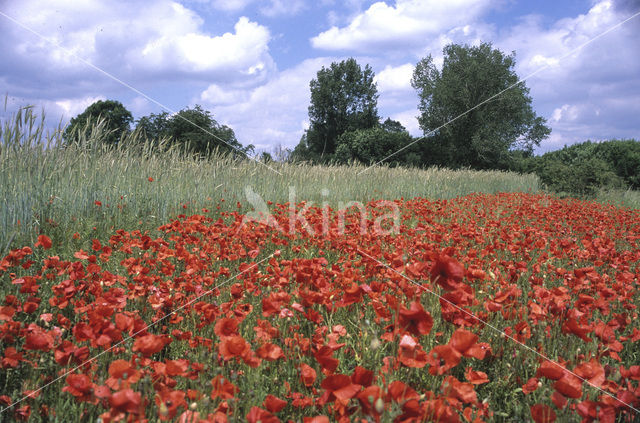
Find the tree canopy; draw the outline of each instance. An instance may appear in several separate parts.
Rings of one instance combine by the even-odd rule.
[[[427,138],[423,143],[423,162],[453,167],[469,167],[481,169],[494,168],[507,168],[510,161],[510,152],[516,148],[531,153],[550,132],[544,119],[536,115],[531,106],[532,100],[524,83],[518,83],[518,77],[514,70],[516,54],[506,55],[487,42],[476,46],[450,44],[443,49],[444,61],[441,71],[436,68],[431,54],[419,61],[415,67],[411,84],[418,91],[420,115],[418,121]]]
[[[388,119],[372,128],[354,130],[346,132],[338,138],[334,161],[341,163],[348,163],[354,161],[369,165],[377,163],[383,160],[390,166],[402,165],[407,166],[420,166],[420,157],[415,146],[411,145],[413,138],[402,125],[401,122]],[[391,157],[387,155],[398,152]]]
[[[378,94],[372,70],[368,64],[362,69],[355,59],[350,58],[340,62],[334,62],[327,68],[323,67],[317,73],[317,77],[310,82],[311,100],[308,110],[310,125],[294,154],[300,158],[324,161],[332,160],[336,151],[338,138],[346,132],[376,127],[379,120],[377,109]]]
[[[123,104],[118,101],[112,100],[98,100],[86,108],[84,112],[71,119],[69,124],[65,129],[63,136],[66,142],[72,142],[76,140],[80,131],[88,130],[97,122],[99,118],[105,120],[105,129],[109,132],[105,139],[108,144],[114,145],[118,143],[122,136],[127,134],[130,130],[130,126],[133,122],[133,117],[130,111],[125,108]]]
[[[199,104],[192,108],[186,108],[174,115],[170,115],[166,112],[145,116],[138,120],[136,129],[140,131],[145,138],[154,140],[167,139],[171,145],[177,145],[192,153],[207,155],[216,150],[222,152],[234,154],[249,154],[254,150],[252,145],[245,147],[237,140],[234,131],[228,126],[219,124],[212,116],[210,112],[203,109]]]

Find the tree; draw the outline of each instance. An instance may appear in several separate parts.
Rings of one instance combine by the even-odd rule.
[[[212,117],[210,112],[197,105],[193,108],[186,108],[172,116],[165,112],[146,116],[138,120],[136,129],[142,132],[147,139],[158,140],[162,138],[169,139],[170,144],[180,146],[189,152],[205,156],[216,150],[226,153],[246,155],[251,153],[254,147],[250,145],[244,148],[236,138],[234,131],[226,125],[221,125]]]
[[[137,120],[136,131],[139,131],[142,137],[151,140],[159,141],[163,138],[171,138],[169,125],[170,119],[168,112],[164,111],[159,114],[150,114],[149,116],[145,116]]]
[[[88,130],[100,119],[104,119],[106,130],[109,132],[105,139],[108,144],[114,145],[118,143],[122,136],[130,133],[130,126],[133,122],[133,115],[119,101],[111,100],[99,100],[87,107],[84,112],[71,119],[69,124],[66,128],[63,135],[66,142],[72,142],[77,140],[79,132]]]
[[[310,126],[301,140],[300,145],[294,151],[294,157],[323,161],[331,160],[336,150],[338,138],[346,132],[376,127],[379,120],[377,109],[377,88],[374,82],[374,73],[368,64],[362,69],[355,59],[351,58],[337,63],[332,63],[329,68],[322,67],[317,73],[317,78],[310,81],[311,101],[308,110],[309,114]]]
[[[355,161],[368,165],[374,164],[387,158],[390,153],[398,151],[412,143],[413,139],[400,123],[388,119],[384,123],[373,128],[362,129],[346,132],[338,138],[335,159],[338,163],[347,163]],[[411,166],[416,166],[420,164],[420,156],[416,153],[413,145],[388,159],[384,163],[394,166],[400,165]]]
[[[426,162],[453,167],[492,168],[508,168],[511,157],[510,150],[517,149],[529,152],[551,133],[544,119],[536,115],[532,108],[529,90],[524,83],[517,83],[519,79],[514,70],[516,53],[507,56],[488,42],[475,46],[450,44],[443,49],[444,61],[441,71],[435,67],[431,55],[419,61],[413,73],[412,86],[418,91],[420,115],[418,121],[427,138],[424,149]],[[437,157],[426,157],[430,153]]]

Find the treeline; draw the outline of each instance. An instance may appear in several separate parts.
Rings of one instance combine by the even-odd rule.
[[[516,159],[513,169],[523,173],[535,173],[546,186],[553,191],[575,195],[591,196],[596,194],[600,189],[627,189],[640,190],[640,142],[633,140],[611,140],[603,142],[593,142],[589,141],[565,147],[559,150],[546,153],[540,156]]]
[[[444,63],[438,70],[431,55],[420,60],[414,68],[411,84],[418,94],[419,124],[424,136],[413,138],[400,122],[379,116],[377,105],[378,95],[374,72],[368,64],[363,67],[352,58],[323,67],[310,83],[309,127],[293,150],[277,149],[275,156],[265,151],[257,158],[262,161],[281,160],[319,164],[341,164],[354,163],[427,168],[433,166],[455,169],[504,170],[536,173],[547,187],[556,191],[589,196],[602,187],[638,189],[639,155],[638,142],[630,140],[597,144],[588,142],[535,158],[533,151],[551,132],[544,118],[536,116],[528,89],[515,72],[515,52],[508,56],[487,42],[476,46],[450,44],[443,49]],[[179,147],[190,153],[206,156],[214,152],[232,154],[237,157],[248,157],[254,154],[254,145],[244,146],[238,141],[232,128],[218,123],[208,111],[197,105],[172,115],[165,112],[142,117],[137,122],[119,101],[108,100],[96,102],[71,121],[65,132],[65,139],[72,142],[91,129],[91,123],[100,117],[110,132],[105,142],[116,144],[131,131],[139,131],[137,139],[163,141],[163,145]]]
[[[219,124],[212,116],[210,112],[197,105],[192,108],[186,108],[172,115],[166,112],[144,116],[134,123],[133,114],[118,101],[112,100],[99,100],[91,105],[82,113],[71,120],[63,135],[65,142],[70,143],[76,142],[89,134],[100,120],[107,133],[102,136],[105,143],[115,146],[132,132],[138,132],[136,139],[156,142],[168,148],[177,146],[187,153],[207,156],[215,152],[219,153],[226,153],[243,157],[252,154],[254,150],[254,145],[243,146],[237,139],[233,130],[228,126]]]

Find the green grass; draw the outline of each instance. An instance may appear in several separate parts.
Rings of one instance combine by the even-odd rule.
[[[197,213],[202,208],[232,210],[240,202],[242,211],[251,211],[245,196],[245,188],[249,187],[266,201],[286,203],[294,191],[296,201],[313,202],[320,205],[324,202],[335,208],[342,202],[421,197],[432,198],[451,198],[475,192],[537,192],[539,183],[537,176],[494,171],[449,170],[432,168],[424,170],[376,167],[359,174],[366,168],[361,166],[314,166],[303,164],[271,163],[267,166],[251,160],[239,160],[215,155],[206,160],[188,156],[176,149],[166,150],[161,142],[143,144],[135,133],[124,139],[117,148],[107,148],[102,141],[105,137],[104,126],[99,124],[89,130],[79,143],[65,147],[59,132],[47,134],[44,130],[44,120],[36,115],[31,108],[23,108],[3,124],[0,143],[0,254],[5,254],[9,248],[33,244],[39,233],[46,232],[57,243],[68,241],[73,233],[100,238],[120,228],[150,230],[183,212]]]

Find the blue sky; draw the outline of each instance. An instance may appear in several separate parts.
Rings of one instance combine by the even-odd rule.
[[[278,146],[295,147],[308,124],[309,82],[322,66],[350,57],[371,65],[377,76],[380,116],[399,120],[415,135],[422,135],[416,120],[418,97],[409,82],[414,64],[429,53],[441,64],[443,47],[450,42],[473,44],[486,41],[506,52],[516,51],[516,72],[522,77],[549,66],[527,81],[537,113],[546,118],[553,131],[538,151],[543,152],[588,139],[640,138],[640,15],[568,57],[574,48],[640,11],[639,0],[565,0],[561,1],[469,0],[389,0],[376,2],[360,0],[147,0],[143,1],[49,0],[6,0],[0,4],[0,11],[22,25],[0,15],[0,93],[9,95],[6,114],[28,103],[44,108],[50,122],[67,121],[98,99],[119,99],[137,117],[161,111],[160,107],[33,34],[26,27],[53,41],[175,111],[198,104],[211,111],[216,120],[233,128],[240,142],[268,151]]]

